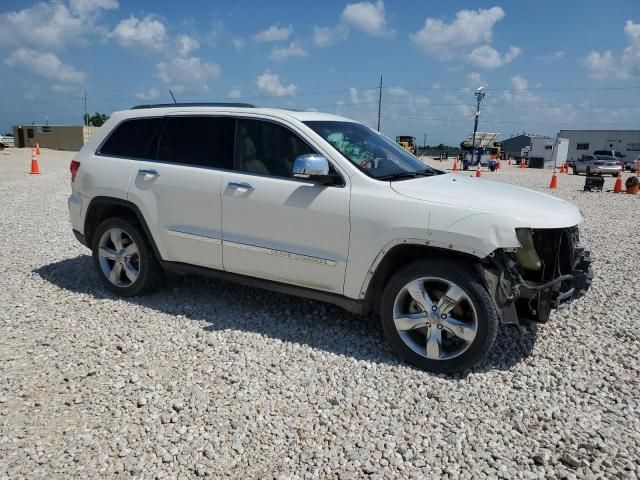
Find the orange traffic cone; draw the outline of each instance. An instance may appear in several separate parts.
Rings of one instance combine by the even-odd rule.
[[[481,177],[481,166],[479,162],[478,165],[478,166],[476,170],[475,177]]]
[[[520,168],[526,168],[526,163],[524,159],[521,159],[520,166]]]
[[[37,155],[36,153],[36,149],[32,149],[32,153],[31,168],[30,174],[32,174],[39,175],[40,173]]]
[[[36,156],[38,156],[39,158],[41,151],[40,153],[40,148],[38,142],[36,145],[35,152]]]
[[[558,187],[558,181],[557,174],[555,166],[554,169],[551,181],[549,187],[551,189],[557,189]]]
[[[499,170],[501,168],[501,164],[499,159],[496,164],[496,170]]]
[[[453,167],[453,171],[456,172],[458,171],[458,162],[457,157],[454,161]]]
[[[622,182],[621,175],[619,175],[616,179],[613,192],[616,193],[620,193],[623,191],[622,188]]]
[[[512,166],[511,158],[512,157],[509,157],[508,162],[509,167],[511,164]]]

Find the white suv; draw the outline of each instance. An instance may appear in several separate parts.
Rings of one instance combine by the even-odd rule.
[[[331,114],[258,108],[242,104],[179,104],[143,106],[115,113],[71,162],[72,192],[68,202],[73,230],[78,240],[91,249],[99,278],[109,290],[119,295],[138,295],[158,284],[162,270],[219,276],[246,284],[333,303],[353,312],[379,314],[388,339],[402,357],[422,368],[444,373],[466,369],[482,358],[493,344],[499,323],[545,322],[552,310],[582,295],[592,282],[588,252],[578,246],[579,209],[555,197],[511,185],[442,172],[429,167],[384,136],[359,123]]]

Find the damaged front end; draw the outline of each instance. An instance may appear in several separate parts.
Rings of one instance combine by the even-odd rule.
[[[516,249],[498,249],[486,259],[484,267],[484,277],[501,314],[502,322],[519,324],[522,320],[528,321],[543,322],[548,321],[552,308],[559,309],[576,299],[584,295],[589,288],[593,277],[589,252],[579,246],[579,234],[576,226],[568,228],[548,229],[516,229],[517,238],[522,246]]]

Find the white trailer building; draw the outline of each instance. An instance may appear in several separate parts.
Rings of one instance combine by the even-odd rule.
[[[579,158],[583,155],[590,155],[597,150],[607,150],[612,149],[625,155],[627,159],[633,159],[640,156],[640,130],[562,130],[558,133],[558,137],[569,139],[569,143],[568,160],[573,161]]]
[[[528,154],[530,165],[537,159],[542,161],[541,167],[552,168],[556,166],[558,167],[567,162],[567,154],[569,147],[569,139],[563,138],[533,137],[531,140],[530,148]]]

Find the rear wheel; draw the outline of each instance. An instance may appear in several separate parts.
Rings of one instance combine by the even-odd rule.
[[[447,260],[425,260],[410,264],[392,277],[384,291],[381,307],[381,319],[387,338],[402,358],[423,369],[443,373],[462,371],[475,365],[491,348],[497,333],[498,317],[494,302],[475,272],[462,262]]]
[[[146,238],[138,226],[131,221],[119,218],[110,218],[100,224],[93,235],[92,248],[94,264],[101,282],[113,293],[123,296],[131,296],[143,294],[151,290],[156,284],[162,273],[161,269]]]

